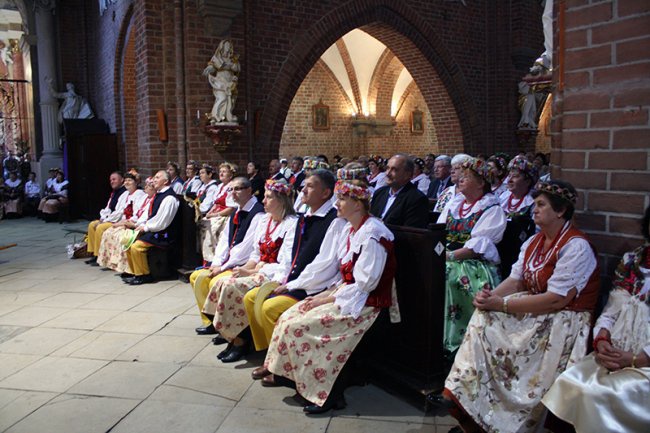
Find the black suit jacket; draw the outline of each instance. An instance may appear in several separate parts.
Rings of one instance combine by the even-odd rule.
[[[306,176],[304,171],[301,171],[296,177],[295,175],[295,180],[293,184],[293,188],[297,193],[301,191],[302,187],[301,185],[303,181],[304,181]]]
[[[395,200],[383,219],[384,224],[389,224],[422,228],[426,228],[429,220],[428,201],[427,197],[412,183],[408,182],[398,194]],[[389,186],[385,186],[376,190],[373,196],[371,204],[371,214],[380,219],[389,197]]]
[[[431,199],[437,199],[436,194],[441,181],[437,179],[434,180],[436,181],[431,182],[429,186],[429,188],[427,192],[427,197]],[[453,185],[453,183],[450,177],[445,187],[446,188],[452,185]]]
[[[286,180],[286,179],[282,173],[281,170],[269,179],[276,180]]]

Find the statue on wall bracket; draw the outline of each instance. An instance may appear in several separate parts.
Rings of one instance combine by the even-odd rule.
[[[237,96],[237,91],[238,75],[241,69],[238,57],[234,52],[232,42],[227,39],[223,39],[219,44],[215,52],[207,66],[203,71],[203,75],[207,77],[212,88],[215,101],[211,112],[209,116],[210,125],[227,124],[237,125],[238,118],[232,113],[234,108]]]

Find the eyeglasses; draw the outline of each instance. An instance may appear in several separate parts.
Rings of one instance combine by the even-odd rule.
[[[228,190],[229,192],[236,191],[240,191],[248,188],[250,187],[240,186],[229,187]]]

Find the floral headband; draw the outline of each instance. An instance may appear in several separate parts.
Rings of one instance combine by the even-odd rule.
[[[485,161],[475,158],[470,158],[461,164],[461,168],[465,170],[469,169],[476,173],[480,177],[489,183],[492,183],[492,175],[490,172],[489,167]]]
[[[270,179],[265,182],[265,189],[268,191],[274,192],[278,194],[290,195],[292,190],[292,186],[288,183],[277,181]]]
[[[362,167],[360,168],[347,169],[343,168],[337,170],[337,179],[339,180],[346,181],[344,180],[366,179],[369,173],[367,168]]]
[[[575,205],[577,200],[577,195],[568,188],[567,187],[563,187],[556,183],[550,182],[538,182],[535,188],[538,192],[543,192],[557,196]]]
[[[303,170],[329,169],[329,165],[326,162],[315,159],[306,159],[303,164]]]
[[[338,196],[348,196],[354,199],[361,200],[368,200],[370,197],[370,191],[368,188],[361,186],[352,184],[343,180],[340,180],[336,183],[334,192]]]
[[[496,154],[491,157],[487,160],[494,162],[497,166],[497,170],[501,171],[505,170],[508,166],[508,162],[506,160],[503,156]]]
[[[370,155],[370,161],[374,161],[380,167],[386,164],[386,160],[380,156],[378,155]]]
[[[210,165],[206,163],[207,164],[203,164],[201,168],[205,170],[208,173],[212,173],[214,172],[214,168]]]
[[[526,157],[522,156],[518,156],[512,159],[508,165],[508,170],[517,170],[529,178],[535,183],[538,178],[538,171],[537,167],[530,162]]]

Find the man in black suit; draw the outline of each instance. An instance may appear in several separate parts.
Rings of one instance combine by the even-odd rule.
[[[304,160],[302,157],[296,156],[292,160],[291,165],[291,169],[292,173],[288,180],[293,187],[294,191],[299,192],[302,190],[303,185],[306,176],[304,170],[303,171]]]
[[[435,159],[433,171],[433,175],[434,179],[429,186],[427,197],[436,201],[444,189],[454,184],[451,180],[451,157],[444,155],[440,155]]]
[[[279,160],[277,159],[272,159],[269,163],[269,177],[267,178],[274,180],[279,180],[281,179],[286,180],[281,170],[281,164]]]
[[[414,169],[414,161],[405,154],[397,154],[388,161],[386,176],[387,185],[378,189],[374,193],[371,204],[371,213],[378,218],[382,219],[384,223],[389,224],[425,228],[429,220],[428,211],[428,199],[415,185],[410,182]]]

